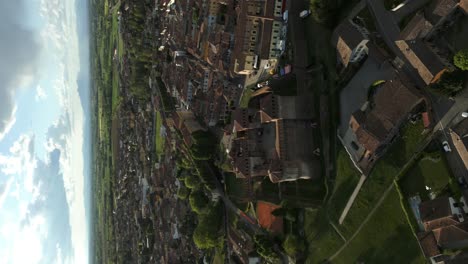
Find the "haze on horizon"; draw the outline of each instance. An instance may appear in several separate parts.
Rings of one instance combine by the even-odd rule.
[[[0,148],[0,262],[5,264],[64,263],[88,263],[90,259],[91,184],[90,135],[90,97],[88,0],[0,0],[0,33],[2,37],[0,44]]]

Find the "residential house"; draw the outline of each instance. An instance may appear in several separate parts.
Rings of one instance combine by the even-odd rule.
[[[409,41],[405,40],[397,40],[395,43],[411,66],[416,70],[423,82],[427,85],[437,82],[445,71],[447,70],[447,66],[438,55],[431,50],[426,42],[422,40],[413,40]]]
[[[419,210],[425,231],[417,235],[421,246],[426,257],[430,259],[432,263],[441,263],[441,251],[447,249],[458,249],[468,247],[468,222],[464,221],[467,215],[464,211],[462,204],[457,202],[451,197],[442,197],[424,202],[419,205]]]
[[[462,121],[451,128],[451,133],[450,133],[455,149],[458,153],[463,163],[463,168],[464,166],[465,171],[468,171],[468,118],[464,118]]]
[[[268,60],[277,58],[281,52],[280,48],[281,44],[282,20],[283,4],[283,0],[265,0],[253,1],[241,0],[239,3],[239,9],[234,38],[235,42],[231,64],[232,71],[238,74],[243,74],[247,75],[252,73],[259,68],[262,60]]]
[[[405,58],[412,67],[416,70],[423,82],[427,85],[437,82],[443,73],[448,69],[453,69],[451,62],[451,47],[446,43],[444,39],[439,37],[442,34],[457,21],[462,17],[466,15],[466,6],[468,6],[467,0],[436,0],[414,15],[409,22],[401,32],[400,39],[395,42]]]
[[[368,53],[368,49],[367,45],[369,41],[369,32],[365,28],[358,25],[349,19],[348,19],[338,25],[338,26],[333,33],[332,40],[332,45],[336,48],[337,52],[337,58],[340,63],[346,68],[349,64],[358,62],[364,58]]]
[[[348,132],[354,140],[346,147],[350,153],[353,153],[353,159],[363,171],[368,171],[379,157],[383,155],[388,146],[394,141],[398,134],[401,125],[409,118],[411,114],[424,108],[424,98],[421,93],[414,88],[410,82],[404,81],[400,76],[383,83],[375,88],[374,94],[369,101],[364,104],[362,108],[353,113],[350,119]]]

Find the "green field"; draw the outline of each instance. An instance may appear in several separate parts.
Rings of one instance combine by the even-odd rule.
[[[346,237],[352,235],[356,229],[362,222],[373,207],[375,203],[382,195],[387,188],[392,185],[394,180],[400,177],[401,170],[410,159],[415,151],[417,150],[418,144],[422,143],[425,137],[421,135],[423,128],[422,122],[420,121],[415,124],[408,123],[401,131],[401,137],[391,146],[386,154],[376,164],[373,170],[364,184],[361,190],[349,212],[341,228]]]
[[[337,220],[343,209],[358,180],[359,174],[353,167],[345,150],[339,150],[337,161],[337,174],[332,194],[328,204],[318,212],[317,216],[307,212],[305,226],[309,248],[307,263],[319,263],[332,255],[345,243],[328,221],[333,222],[346,239],[350,238],[368,215],[387,188],[391,187],[394,181],[399,175],[400,171],[411,157],[425,137],[420,135],[423,129],[422,124],[419,122],[415,124],[408,123],[401,131],[402,136],[392,145],[387,153],[376,165],[361,190],[342,225],[338,225]],[[393,230],[398,227],[398,232],[403,232],[406,237],[412,236],[410,227],[401,207],[400,198],[394,195],[392,190],[375,214],[356,237],[356,241],[350,244],[351,250],[345,249],[342,253],[344,257],[339,256],[338,263],[345,263],[348,258],[353,259],[352,264],[361,259],[370,260],[364,263],[381,263],[372,261],[377,257],[370,253],[370,245],[384,244],[385,240],[390,238],[383,234],[379,235],[372,233],[374,218],[386,219],[380,230],[386,229]],[[389,215],[385,215],[381,211],[389,206],[394,209],[389,211]],[[387,251],[395,253],[398,248],[392,248]],[[367,245],[358,241],[367,241]]]
[[[360,232],[337,257],[331,262],[336,263],[377,263],[381,264],[404,263],[426,263],[418,244],[416,237],[413,234],[402,209],[400,205],[399,198],[397,191],[394,188],[389,194],[373,216],[366,224]]]
[[[327,207],[328,212],[331,218],[337,221],[349,198],[357,184],[361,175],[354,166],[349,156],[345,150],[341,148],[338,153],[337,160],[337,172],[333,187],[332,193],[328,202]]]
[[[94,222],[94,239],[95,243],[94,258],[94,263],[117,263],[117,257],[113,246],[114,236],[112,213],[116,205],[113,191],[114,179],[113,181],[114,165],[112,150],[112,117],[119,101],[119,69],[118,65],[123,53],[123,41],[118,33],[117,12],[118,8],[114,8],[110,14],[109,6],[114,3],[109,0],[94,0],[91,7],[94,20],[92,24],[93,39],[91,45],[93,77],[93,108],[96,113],[93,117],[92,123],[93,127],[93,151],[94,155],[93,180]],[[114,59],[114,51],[117,47],[119,56]]]
[[[327,219],[326,213],[324,209],[319,209],[311,211],[306,210],[304,228],[308,244],[308,255],[306,263],[310,264],[317,263],[321,263],[338,250],[342,246],[344,242],[330,224]]]
[[[442,193],[450,184],[451,178],[451,173],[444,156],[442,152],[438,151],[433,153],[425,153],[418,161],[399,182],[399,184],[404,195],[408,197],[416,195],[420,195],[423,201],[429,199],[429,192],[426,188],[426,186],[430,187],[432,191],[438,194]]]

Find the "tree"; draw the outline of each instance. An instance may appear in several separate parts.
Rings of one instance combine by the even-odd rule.
[[[455,55],[453,59],[454,59],[454,64],[460,69],[465,71],[468,70],[468,49],[465,49],[458,51]]]
[[[187,198],[190,193],[190,189],[189,189],[184,185],[182,185],[177,192],[177,195],[179,199],[183,200],[187,199]]]
[[[296,236],[291,234],[289,234],[283,243],[283,247],[286,252],[289,256],[295,256],[296,254],[301,252],[304,251],[305,247],[305,243]]]
[[[333,23],[337,14],[338,8],[336,1],[324,0],[312,0],[311,3],[311,13],[314,19],[318,22],[324,25],[334,26],[333,25]]]
[[[189,174],[191,173],[187,174],[184,180],[185,184],[186,187],[190,189],[198,189],[200,185],[200,180],[198,176],[193,174]]]
[[[464,87],[464,84],[466,76],[465,72],[464,72],[460,70],[455,70],[457,71],[453,71],[445,72],[437,83],[433,84],[431,87],[433,90],[441,94],[449,96],[454,96],[458,94]]]
[[[214,247],[219,244],[220,236],[220,232],[219,232],[222,220],[222,213],[220,204],[218,204],[213,207],[210,207],[208,211],[205,215],[199,215],[199,222],[193,234],[193,240],[196,246],[200,249],[209,249]]]
[[[189,202],[192,210],[198,214],[203,214],[207,213],[207,210],[210,202],[208,198],[203,192],[199,191],[195,191],[190,194],[189,198]]]
[[[256,245],[256,250],[259,255],[266,260],[270,262],[272,262],[279,257],[277,255],[274,251],[273,248],[273,243],[269,238],[264,235],[255,235],[254,237],[254,241]]]

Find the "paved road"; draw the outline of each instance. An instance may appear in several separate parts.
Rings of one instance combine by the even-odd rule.
[[[394,54],[404,62],[403,71],[407,74],[412,77],[413,81],[420,87],[425,87],[425,84],[415,69],[411,65],[408,61],[395,43],[395,41],[399,39],[400,31],[399,27],[393,16],[391,12],[386,10],[383,3],[383,0],[366,0],[370,11],[373,16],[377,28],[386,44]]]
[[[367,178],[367,176],[363,174],[362,174],[358,183],[348,201],[339,219],[339,224],[341,225],[345,219],[356,198],[360,190]]]
[[[460,113],[468,110],[468,87],[466,87],[462,94],[458,96],[453,104],[448,111],[441,113],[437,111],[434,111],[437,119],[440,120],[434,128],[434,131],[441,131],[442,133],[441,138],[440,136],[441,141],[448,141],[452,148],[452,152],[446,153],[447,160],[453,173],[456,178],[463,177],[468,183],[468,172],[465,167],[461,158],[457,152],[453,144],[449,128],[461,121],[463,118]],[[439,117],[442,115],[442,118]]]
[[[392,183],[385,191],[379,200],[375,205],[371,211],[358,228],[352,236],[344,243],[342,247],[331,256],[328,260],[330,261],[337,257],[349,244],[359,233],[361,230],[374,214],[382,203],[393,188],[394,187],[394,183],[392,181]]]

